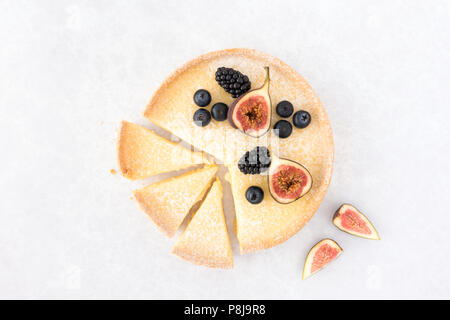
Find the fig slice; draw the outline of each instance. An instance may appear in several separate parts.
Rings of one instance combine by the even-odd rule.
[[[307,255],[305,262],[302,277],[302,281],[315,273],[319,271],[339,256],[343,251],[341,247],[333,240],[329,239],[323,239],[316,244],[312,248]]]
[[[268,180],[269,190],[275,201],[284,204],[290,203],[300,198],[310,191],[312,184],[312,177],[308,170],[300,164],[291,160],[279,158],[272,156],[272,162],[269,169]]]
[[[265,134],[270,129],[272,107],[269,92],[269,85],[270,81],[269,72],[269,67],[265,66],[265,80],[263,85],[258,89],[254,89],[242,95],[235,100],[230,107],[228,113],[228,119],[231,125],[250,136],[257,138]]]
[[[353,206],[349,204],[343,204],[335,213],[333,217],[333,224],[338,228],[343,231],[353,235],[368,239],[377,240],[381,240],[378,233],[373,225],[365,215],[361,213],[358,209]]]

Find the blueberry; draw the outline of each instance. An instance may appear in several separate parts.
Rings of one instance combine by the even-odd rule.
[[[294,109],[292,104],[288,101],[282,101],[277,104],[276,109],[277,114],[281,117],[287,118],[291,116],[293,112]]]
[[[248,188],[246,192],[246,199],[252,204],[258,204],[262,201],[264,197],[264,193],[262,189],[260,187],[254,186],[252,186]]]
[[[295,127],[300,128],[305,128],[309,125],[311,121],[311,117],[309,113],[307,111],[301,110],[295,113],[293,117],[293,123]]]
[[[212,106],[211,113],[213,118],[218,121],[223,121],[227,119],[228,110],[228,106],[226,104],[222,103],[216,103]]]
[[[290,136],[292,132],[292,127],[291,123],[285,120],[279,120],[276,124],[275,122],[274,128],[275,134],[276,134],[281,138],[286,138]]]
[[[204,107],[208,105],[211,101],[211,97],[210,93],[206,90],[202,89],[200,89],[196,91],[194,95],[194,102],[200,107]]]
[[[209,111],[205,109],[198,109],[194,114],[193,119],[196,125],[202,127],[208,125],[211,120],[211,115]]]

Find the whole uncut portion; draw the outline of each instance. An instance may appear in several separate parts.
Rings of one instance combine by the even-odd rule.
[[[250,90],[251,86],[251,82],[250,82],[248,77],[244,75],[240,72],[231,68],[221,67],[216,70],[215,78],[218,83],[226,92],[231,94],[233,98],[236,98]]]
[[[238,162],[238,167],[241,172],[245,174],[259,174],[265,171],[269,168],[271,163],[271,159],[269,150],[265,147],[257,147],[252,150],[247,152],[242,156]]]

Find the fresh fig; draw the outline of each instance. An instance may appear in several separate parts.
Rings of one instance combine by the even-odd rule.
[[[368,218],[364,215],[357,209],[353,206],[349,204],[343,204],[336,212],[333,217],[333,224],[338,228],[343,231],[353,235],[368,239],[379,240],[380,238],[378,233]]]
[[[268,180],[269,190],[273,198],[278,202],[284,204],[290,203],[304,196],[312,188],[312,178],[308,170],[300,164],[291,160],[278,158],[273,155],[271,165],[269,169]]]
[[[306,258],[302,276],[303,280],[307,278],[313,274],[319,271],[340,255],[343,251],[341,247],[333,240],[329,239],[323,239],[311,248]]]
[[[269,67],[265,67],[265,80],[263,86],[258,89],[252,90],[242,95],[233,102],[228,111],[228,120],[232,126],[255,138],[262,136],[268,131],[270,127],[272,107],[271,106],[271,101],[269,93],[269,85],[270,81],[269,74]]]

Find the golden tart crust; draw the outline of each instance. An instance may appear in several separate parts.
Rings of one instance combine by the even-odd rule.
[[[326,112],[316,94],[300,74],[278,59],[263,53],[249,49],[230,49],[208,53],[188,62],[170,75],[152,97],[146,108],[144,114],[150,121],[172,133],[198,148],[209,153],[222,162],[229,168],[236,215],[236,231],[242,253],[269,248],[283,242],[298,232],[315,213],[324,197],[332,176],[334,149],[332,131]],[[294,106],[294,112],[301,109],[308,111],[312,118],[311,124],[305,129],[294,128],[291,137],[277,140],[271,131],[259,139],[252,138],[231,127],[227,121],[219,122],[212,120],[207,127],[197,127],[192,120],[192,114],[199,108],[194,103],[192,97],[195,91],[201,88],[208,90],[213,98],[208,108],[217,102],[223,102],[230,106],[234,99],[215,82],[215,70],[223,66],[238,70],[249,77],[253,88],[259,87],[264,81],[264,66],[270,66],[270,94],[272,102],[272,125],[280,119],[275,112],[276,103],[288,99]],[[311,191],[301,199],[289,204],[279,204],[272,199],[268,190],[266,176],[252,176],[241,174],[235,163],[244,153],[258,145],[270,145],[273,154],[301,163],[309,170],[313,178],[313,185]],[[251,205],[245,198],[245,190],[252,185],[257,185],[264,189],[265,195],[263,202],[258,205]]]

